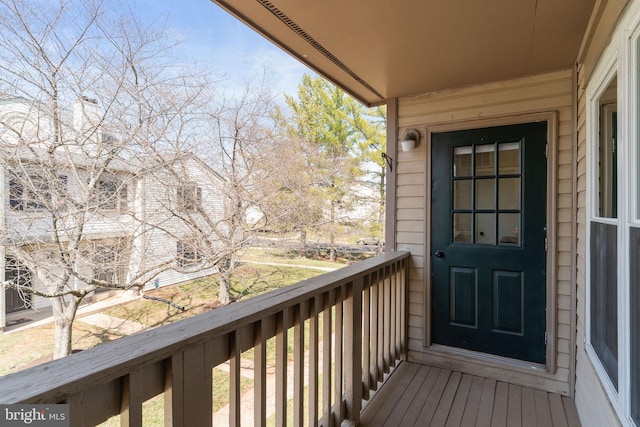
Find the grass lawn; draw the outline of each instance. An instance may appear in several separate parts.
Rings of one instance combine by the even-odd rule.
[[[217,299],[218,287],[215,277],[208,277],[151,291],[146,291],[146,295],[164,299],[186,308],[184,312],[160,301],[141,299],[105,310],[104,314],[140,323],[148,327],[155,327],[164,325],[208,311],[219,306]],[[286,286],[322,274],[322,271],[308,268],[245,264],[238,268],[232,281],[231,295],[242,299]]]
[[[139,299],[126,304],[107,309],[104,314],[137,322],[149,327],[161,326],[208,311],[218,306],[217,299],[217,285],[214,278],[205,278],[148,292],[150,296],[159,297],[173,302],[186,308],[184,312],[161,302],[143,299]],[[16,332],[0,334],[0,376],[28,368],[52,360],[54,329],[53,323]],[[308,268],[245,264],[239,268],[233,282],[232,294],[244,298],[295,283],[302,280],[322,274],[322,271]],[[83,323],[81,317],[74,322],[73,339],[73,350],[83,350],[114,340],[122,336],[115,331],[107,330]]]
[[[186,308],[184,312],[160,301],[140,299],[104,310],[104,314],[140,323],[150,328],[164,325],[208,311],[219,306],[217,299],[217,284],[214,276],[146,292],[148,296],[161,298]],[[295,283],[322,274],[324,271],[308,267],[329,267],[338,268],[345,265],[316,259],[298,258],[295,254],[265,249],[255,249],[248,252],[245,258],[247,262],[239,267],[233,279],[231,293],[235,297],[242,299]],[[50,324],[0,336],[0,375],[6,375],[50,360],[53,348],[54,325]],[[77,350],[86,349],[122,337],[115,331],[105,330],[82,322],[82,318],[78,318],[74,324],[73,339],[73,348]],[[212,397],[214,413],[227,403],[229,394],[229,374],[214,368]],[[144,403],[143,410],[145,425],[163,425],[164,397],[160,395]],[[275,338],[267,342],[267,364],[273,367],[275,360]],[[252,381],[241,377],[241,394],[253,387]],[[289,330],[289,359],[293,356],[293,330]],[[106,421],[105,426],[120,425],[119,416]],[[305,321],[305,350],[308,350],[309,324]],[[253,360],[253,349],[242,354],[245,359]],[[253,264],[250,260],[288,265],[275,265]],[[319,332],[322,337],[322,316],[319,320]]]
[[[283,263],[283,264],[320,267],[338,268],[376,255],[372,252],[338,252],[336,262],[332,262],[328,261],[329,252],[325,250],[317,251],[310,250],[303,254],[296,250],[284,251],[280,249],[262,248],[249,248],[242,259],[263,262]]]

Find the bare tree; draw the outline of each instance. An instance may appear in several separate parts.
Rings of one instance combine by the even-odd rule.
[[[145,163],[141,156],[151,147],[178,146],[190,136],[191,124],[205,83],[203,78],[175,65],[165,28],[157,23],[142,24],[124,5],[115,6],[99,1],[60,0],[49,2],[34,0],[0,0],[0,97],[0,136],[1,140],[0,165],[9,199],[2,217],[1,239],[10,270],[2,284],[24,294],[47,298],[51,301],[56,328],[54,359],[70,354],[72,325],[79,305],[89,295],[102,289],[140,289],[153,275],[176,266],[175,248],[172,256],[159,259],[139,243],[160,226],[145,222],[141,172]],[[29,271],[29,280],[11,271]],[[139,261],[133,267],[131,258]]]
[[[266,79],[254,84],[247,84],[243,92],[233,99],[224,99],[206,113],[204,133],[174,153],[169,159],[166,152],[155,150],[156,163],[166,165],[156,170],[160,173],[172,172],[171,180],[184,190],[183,195],[191,209],[184,209],[184,203],[164,206],[187,225],[191,244],[198,253],[199,266],[215,267],[219,286],[219,299],[222,304],[227,304],[240,297],[231,293],[232,277],[241,257],[257,231],[265,228],[271,220],[269,207],[281,192],[281,177],[286,164],[282,162],[282,142],[274,138],[272,113],[275,108],[275,99],[266,86]],[[187,159],[196,159],[207,167],[198,169],[189,166]],[[222,197],[222,202],[210,195],[214,193]],[[195,171],[203,175],[194,176]]]

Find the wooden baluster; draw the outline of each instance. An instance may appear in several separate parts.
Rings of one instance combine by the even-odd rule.
[[[407,331],[407,320],[408,300],[407,300],[409,280],[409,260],[406,259],[401,261],[401,301],[401,323],[400,328],[401,334],[401,347],[402,359],[406,361],[407,355],[407,346],[408,342]],[[427,313],[430,313],[430,309],[428,309]]]
[[[389,320],[390,332],[390,347],[389,360],[390,366],[395,367],[397,358],[396,353],[396,331],[397,317],[398,313],[396,309],[397,307],[396,295],[397,287],[397,273],[396,264],[394,263],[389,266],[391,271],[390,278],[390,316]]]
[[[396,315],[394,323],[396,328],[395,355],[395,358],[397,361],[402,360],[402,312],[403,314],[402,305],[402,262],[396,262],[396,273],[395,277],[396,277],[394,286],[396,294]]]
[[[183,394],[184,390],[183,371],[183,355],[180,351],[168,359],[168,364],[165,379],[164,405],[165,413],[165,426],[171,426],[180,427],[184,426],[184,401]]]
[[[304,323],[307,316],[307,302],[303,301],[298,306],[296,310],[296,318],[294,326],[294,426],[299,427],[303,427],[304,417],[303,407],[304,395],[304,352]]]
[[[334,393],[335,405],[334,412],[336,419],[336,423],[340,424],[345,417],[343,404],[344,400],[343,395],[343,365],[344,361],[343,354],[343,333],[344,329],[343,308],[343,302],[346,297],[346,287],[343,285],[337,289],[335,309],[335,335],[334,366]]]
[[[265,319],[263,319],[254,323],[254,412],[254,427],[266,427],[266,340],[266,331],[267,327]]]
[[[240,381],[241,353],[239,335],[239,329],[229,335],[230,366],[229,381],[229,426],[234,427],[239,427],[241,423]]]
[[[371,310],[370,314],[371,320],[371,346],[370,377],[370,384],[371,390],[377,390],[378,387],[379,375],[378,363],[379,359],[378,355],[379,319],[379,299],[380,277],[380,269],[372,274],[372,283],[370,295],[371,305]]]
[[[120,421],[120,425],[124,427],[142,426],[142,405],[143,401],[142,376],[140,370],[134,370],[122,378],[122,390],[121,395],[122,399]]]
[[[362,277],[354,281],[349,291],[345,306],[345,317],[346,321],[345,334],[345,351],[347,356],[345,363],[345,389],[347,412],[348,419],[358,425],[360,420],[360,413],[362,405],[362,308]]]
[[[370,396],[371,383],[370,378],[370,355],[371,331],[370,327],[371,319],[370,304],[371,275],[367,275],[363,283],[364,288],[362,297],[363,301],[362,319],[363,323],[362,340],[363,338],[363,375],[362,379],[363,385],[363,398],[368,400]]]
[[[377,361],[378,365],[377,370],[377,381],[382,382],[384,377],[385,367],[384,359],[385,360],[384,346],[385,340],[384,334],[386,318],[385,320],[385,298],[386,268],[379,270],[380,274],[378,284],[378,305],[377,309],[378,325],[377,330],[378,338]]]
[[[287,376],[288,354],[288,330],[291,324],[292,316],[292,309],[286,308],[277,316],[276,325],[277,334],[276,337],[276,404],[275,408],[276,412],[276,426],[282,426],[286,425],[287,415]]]
[[[310,302],[309,333],[309,354],[308,358],[309,374],[308,390],[309,402],[308,408],[309,412],[309,420],[308,425],[312,427],[317,427],[318,423],[318,371],[319,367],[318,360],[318,315],[321,305],[322,295],[317,295]]]
[[[384,323],[383,334],[384,340],[383,351],[384,373],[388,373],[390,370],[390,357],[391,339],[390,341],[391,319],[391,270],[388,265],[385,269],[384,294]]]
[[[332,353],[332,309],[335,297],[335,291],[331,289],[323,300],[323,330],[322,334],[323,352],[323,379],[322,383],[323,387],[323,402],[322,406],[323,410],[323,426],[328,427],[332,427],[334,423],[331,411],[331,405],[332,401],[331,397]]]

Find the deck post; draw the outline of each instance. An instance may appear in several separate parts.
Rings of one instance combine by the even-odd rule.
[[[345,306],[346,325],[345,330],[346,335],[345,340],[345,394],[348,420],[358,425],[360,421],[360,413],[362,406],[362,303],[363,277],[354,280],[349,290]]]

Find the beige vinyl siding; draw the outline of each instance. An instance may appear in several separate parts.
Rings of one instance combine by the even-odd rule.
[[[572,375],[571,348],[573,341],[572,309],[573,305],[572,268],[573,229],[572,222],[574,217],[572,165],[573,157],[573,70],[564,70],[542,75],[407,98],[398,100],[398,119],[399,135],[403,135],[406,128],[417,128],[421,133],[421,140],[415,151],[396,153],[398,159],[396,245],[397,249],[409,249],[412,253],[409,293],[409,359],[451,367],[545,389],[569,395]],[[556,246],[556,265],[549,270],[555,273],[556,281],[553,287],[556,291],[557,323],[549,333],[551,338],[556,337],[556,373],[531,371],[511,365],[497,371],[494,363],[433,351],[425,347],[425,306],[427,283],[425,279],[426,258],[429,244],[427,217],[429,206],[427,198],[428,146],[425,135],[430,127],[478,122],[478,127],[482,127],[484,119],[498,119],[535,113],[555,113],[557,118],[556,165],[557,194],[549,196],[549,204],[557,206],[555,227],[550,226],[551,231],[556,230],[556,242],[550,242],[550,247]]]

